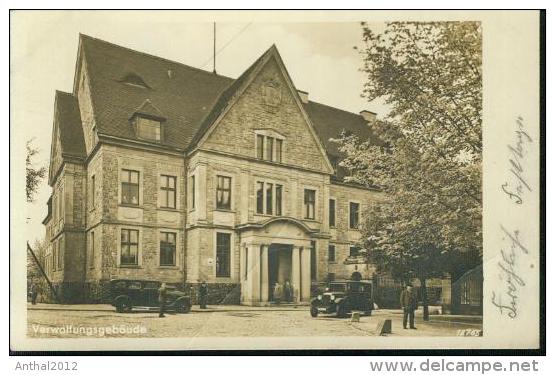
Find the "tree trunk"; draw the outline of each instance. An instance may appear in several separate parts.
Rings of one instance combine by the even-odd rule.
[[[423,310],[423,320],[425,321],[429,321],[429,316],[428,301],[427,292],[426,281],[425,277],[420,279],[421,289],[422,298]]]

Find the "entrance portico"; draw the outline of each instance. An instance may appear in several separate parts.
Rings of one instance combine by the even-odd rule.
[[[315,232],[298,220],[289,218],[275,218],[264,223],[245,226],[238,228],[241,232],[240,274],[241,290],[241,304],[254,305],[267,304],[271,299],[274,285],[277,281],[283,286],[286,281],[290,281],[292,292],[292,301],[297,303],[310,301],[311,279],[311,266],[312,236]]]

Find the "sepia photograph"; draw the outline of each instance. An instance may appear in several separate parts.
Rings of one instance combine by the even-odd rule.
[[[293,18],[277,12],[111,11],[20,11],[11,12],[11,153],[25,159],[26,197],[22,187],[23,169],[18,167],[18,180],[11,179],[12,241],[10,248],[12,350],[40,350],[358,349],[539,348],[540,303],[539,190],[539,12],[371,12],[292,12]],[[531,79],[518,113],[515,106],[499,106],[488,98],[509,93],[507,78],[516,69]],[[484,44],[496,37],[511,38],[490,25],[521,35],[513,41],[532,50],[494,72],[496,49],[506,54],[507,44]],[[491,116],[489,110],[504,111],[510,120]],[[512,333],[502,328],[508,321],[515,325]]]

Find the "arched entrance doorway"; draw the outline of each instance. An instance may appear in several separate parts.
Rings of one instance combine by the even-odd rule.
[[[270,219],[262,223],[248,224],[237,228],[241,235],[240,273],[241,291],[241,300],[242,304],[255,305],[266,304],[275,299],[274,292],[275,283],[279,283],[282,287],[282,299],[285,293],[284,287],[287,281],[290,283],[291,297],[291,302],[308,302],[310,298],[311,276],[311,241],[318,232],[310,228],[296,219],[279,217]]]

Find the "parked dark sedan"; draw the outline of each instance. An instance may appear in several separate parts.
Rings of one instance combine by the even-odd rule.
[[[117,312],[130,312],[134,307],[158,309],[159,307],[158,290],[162,283],[157,281],[137,280],[123,280],[119,279],[110,281],[110,288],[112,301],[112,305],[115,307]],[[167,291],[165,309],[168,311],[174,311],[182,313],[188,313],[191,308],[191,304],[190,297],[175,287],[167,284],[166,287]]]
[[[359,311],[367,315],[371,315],[374,305],[373,297],[372,282],[368,281],[336,281],[330,283],[326,290],[315,298],[311,300],[311,306],[310,313],[312,317],[316,317],[320,314],[333,314],[338,317],[345,317],[353,311]]]

